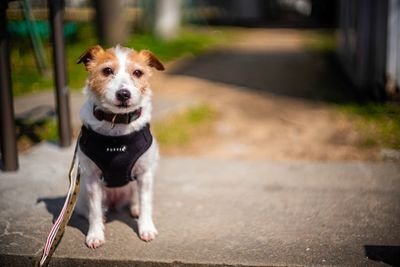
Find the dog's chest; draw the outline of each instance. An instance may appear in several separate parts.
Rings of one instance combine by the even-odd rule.
[[[79,140],[79,145],[82,152],[87,156],[98,166],[102,173],[101,178],[106,187],[120,187],[125,185],[136,178],[131,175],[133,166],[140,157],[142,155],[148,150],[152,143],[152,137],[148,124],[139,131],[127,135],[119,136],[106,136],[95,132],[83,126],[81,136]]]

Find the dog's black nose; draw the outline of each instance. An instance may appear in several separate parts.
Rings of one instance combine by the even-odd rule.
[[[126,89],[121,89],[116,92],[116,97],[119,101],[124,102],[131,98],[131,93]]]

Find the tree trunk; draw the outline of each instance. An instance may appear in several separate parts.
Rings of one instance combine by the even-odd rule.
[[[94,0],[96,11],[96,19],[97,33],[100,44],[108,46],[114,46],[117,44],[124,42],[127,36],[127,25],[126,21],[123,16],[123,2],[125,1],[119,0]]]
[[[160,38],[166,40],[170,40],[176,38],[179,34],[179,30],[181,21],[182,11],[181,0],[157,0],[156,5],[156,11],[154,31],[155,35]]]

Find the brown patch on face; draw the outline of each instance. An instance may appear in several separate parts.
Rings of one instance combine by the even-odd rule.
[[[87,69],[89,72],[88,85],[98,97],[104,94],[106,89],[106,85],[113,77],[118,71],[119,66],[118,61],[113,49],[109,49],[97,54],[88,62]],[[110,68],[113,72],[110,74],[106,74],[104,70],[105,68]]]
[[[130,75],[136,87],[140,90],[141,94],[144,94],[149,87],[149,80],[152,73],[151,67],[149,66],[148,62],[145,58],[141,57],[139,53],[133,51],[128,54],[128,61],[126,65],[127,71]],[[138,71],[142,73],[139,77],[135,71]]]

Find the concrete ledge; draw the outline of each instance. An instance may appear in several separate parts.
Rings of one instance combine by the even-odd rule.
[[[109,214],[106,225],[106,244],[98,250],[89,250],[83,242],[87,229],[87,221],[74,215],[51,262],[51,266],[233,266],[296,266],[300,265],[379,266],[382,262],[393,265],[399,264],[400,260],[398,256],[400,237],[400,166],[394,163],[342,162],[276,162],[204,159],[193,158],[164,158],[158,171],[155,193],[155,219],[160,235],[154,242],[147,244],[138,239],[136,221],[125,212]],[[72,157],[72,149],[62,150],[50,144],[41,144],[21,157],[21,170],[15,173],[0,173],[0,266],[30,266],[39,255],[54,219],[60,211],[68,184],[66,175]]]
[[[238,267],[243,265],[209,264],[197,264],[180,262],[176,261],[170,262],[158,262],[144,261],[126,260],[88,259],[62,258],[55,257],[54,259],[53,257],[49,266],[54,266],[65,267],[74,266],[79,267],[92,266],[107,267],[111,266],[116,267],[133,267],[131,266],[140,267],[165,267],[169,266],[178,267],[207,267],[211,266],[216,267]],[[0,255],[0,262],[5,266],[24,267],[28,266],[32,266],[36,263],[36,259],[29,256],[15,255]],[[247,267],[253,267],[252,265]]]

